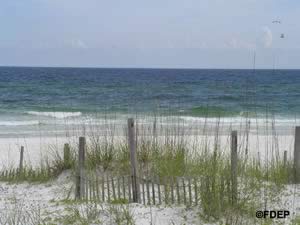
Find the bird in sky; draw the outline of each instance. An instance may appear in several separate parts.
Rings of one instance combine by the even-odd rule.
[[[281,24],[281,21],[279,20],[276,20],[272,21],[272,23]]]

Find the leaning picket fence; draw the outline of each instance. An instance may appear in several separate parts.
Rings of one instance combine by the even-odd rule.
[[[76,177],[76,182],[75,199],[96,202],[108,202],[123,203],[130,202],[141,203],[146,205],[169,204],[182,204],[190,206],[198,204],[200,189],[213,186],[215,181],[209,177],[169,177],[161,179],[160,177],[147,174],[139,174],[137,169],[136,142],[135,128],[133,119],[128,119],[128,141],[130,152],[131,174],[123,176],[114,176],[111,174],[100,174],[96,171],[87,173],[84,169],[85,151],[85,137],[79,137],[78,167]],[[231,136],[231,175],[229,180],[221,177],[221,192],[232,192],[230,201],[233,205],[237,203],[238,195],[238,187],[237,170],[238,160],[237,131],[232,131]],[[300,161],[300,127],[296,127],[295,131],[294,161],[295,183],[299,183]]]
[[[173,177],[169,177],[162,180],[158,177],[149,178],[141,177],[133,179],[132,175],[115,177],[107,175],[102,177],[96,174],[89,174],[84,181],[85,193],[80,199],[90,202],[109,202],[122,203],[135,202],[147,205],[176,204],[182,204],[192,206],[198,204],[199,197],[198,195],[201,182],[199,178]],[[134,188],[133,190],[134,180],[138,180],[140,189],[141,191],[138,197],[138,201],[134,201]]]
[[[158,176],[138,174],[138,169],[136,154],[135,128],[133,119],[128,119],[128,140],[130,152],[131,172],[132,173],[125,176],[117,177],[107,174],[99,174],[96,172],[88,172],[84,170],[85,149],[86,149],[84,137],[80,137],[79,140],[78,165],[76,177],[76,181],[75,198],[79,200],[109,202],[130,202],[141,203],[146,205],[167,204],[172,204],[197,205],[199,198],[198,194],[200,189],[203,185],[209,186],[215,181],[211,181],[209,177],[166,177],[162,179]],[[232,192],[232,198],[233,204],[237,196],[236,197],[237,184],[236,179],[237,173],[237,133],[235,130],[232,134],[232,171],[231,182],[224,181],[221,185],[224,191],[236,190]]]

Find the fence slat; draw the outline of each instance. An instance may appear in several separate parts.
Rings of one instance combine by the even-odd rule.
[[[198,193],[197,182],[197,178],[194,178],[194,185],[195,199],[195,205],[198,205]]]
[[[168,188],[167,181],[167,177],[164,177],[163,181],[164,185],[163,183],[164,188],[164,192],[165,204],[168,205],[169,204],[168,197]]]
[[[126,177],[122,176],[122,188],[123,194],[123,198],[126,199],[126,195],[125,186],[125,178]]]
[[[151,203],[150,197],[149,184],[149,180],[150,179],[146,178],[146,184],[147,198],[148,205],[152,204]]]
[[[225,180],[223,176],[221,178],[221,183],[220,187],[221,185],[220,190],[220,201],[222,205],[224,201],[225,184]]]
[[[284,154],[284,159],[283,160],[284,168],[286,168],[287,164],[287,152],[285,149]]]
[[[105,202],[105,179],[103,175],[102,177],[102,181],[101,179],[102,187],[102,202]]]
[[[180,191],[179,180],[180,179],[176,178],[176,186],[177,200],[178,204],[182,203],[181,202],[180,195]]]
[[[192,193],[191,184],[191,180],[192,179],[188,178],[188,184],[189,198],[189,204],[191,207],[192,203]]]
[[[131,187],[132,183],[131,180],[131,176],[128,176],[128,190],[129,202],[132,202],[131,193]]]
[[[186,195],[185,181],[184,177],[183,179],[182,177],[183,192],[184,204],[185,206],[187,204]]]
[[[89,199],[88,198],[88,194],[89,190],[88,186],[89,184],[89,180],[85,178],[85,199],[87,203]]]
[[[91,179],[89,179],[89,187],[88,187],[89,189],[89,193],[90,201],[94,200],[93,199],[93,189],[92,184],[93,186],[93,180]],[[93,177],[91,176],[90,176],[91,178]]]
[[[22,174],[23,170],[23,166],[24,152],[24,146],[21,146],[20,152],[20,156],[19,169],[19,173]]]
[[[116,200],[116,194],[115,189],[114,178],[113,177],[111,178],[112,186],[113,199]]]
[[[121,195],[120,186],[120,177],[118,177],[117,182],[118,198],[119,199],[121,199]]]
[[[170,179],[170,184],[171,198],[171,203],[174,204],[174,179],[172,176]]]
[[[99,203],[100,199],[100,194],[99,187],[100,189],[99,184],[99,182],[97,174],[96,174],[95,178],[96,176],[96,190],[97,200]]]
[[[158,197],[159,203],[161,206],[161,192],[160,183],[160,179],[158,175],[156,180],[157,180],[158,193]]]
[[[110,202],[111,201],[110,196],[110,182],[108,174],[107,177],[106,181],[107,185],[107,201]]]
[[[237,201],[237,159],[238,161],[237,154],[237,131],[232,131],[231,136],[231,174],[232,200],[232,204],[235,205]]]
[[[154,206],[156,204],[155,197],[155,179],[153,179],[155,178],[151,179],[152,187],[152,200]]]
[[[142,188],[142,192],[143,204],[146,205],[145,196],[145,184],[144,179],[141,179]]]
[[[93,192],[93,201],[96,202],[97,201],[96,192],[96,177],[94,173],[93,174],[92,186]]]

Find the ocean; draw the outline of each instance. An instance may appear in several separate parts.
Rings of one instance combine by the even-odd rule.
[[[171,117],[178,118],[186,123],[195,123],[195,121],[210,121],[219,118],[230,123],[244,119],[264,121],[266,117],[275,118],[278,123],[293,126],[298,123],[300,112],[300,70],[243,70],[187,69],[125,69],[95,68],[41,68],[19,67],[0,67],[0,136],[13,136],[17,134],[32,135],[45,131],[63,131],[66,126],[71,124],[94,123],[104,120],[110,120],[116,123],[126,123],[126,118],[131,116],[143,118],[152,117]]]

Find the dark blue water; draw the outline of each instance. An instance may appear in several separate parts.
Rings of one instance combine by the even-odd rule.
[[[264,115],[267,111],[281,116],[288,117],[300,114],[300,70],[204,70],[168,69],[110,69],[76,68],[40,68],[0,67],[0,119],[10,118],[27,115],[33,116],[38,112],[78,112],[89,115],[96,113],[146,113],[158,111],[162,113],[168,113],[198,117],[206,116],[211,117],[229,117],[249,115]],[[50,116],[47,113],[43,116]]]

